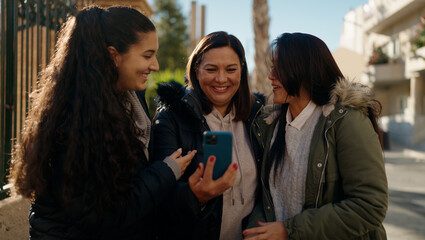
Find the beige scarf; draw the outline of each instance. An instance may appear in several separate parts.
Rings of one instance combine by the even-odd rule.
[[[133,117],[135,120],[135,125],[140,129],[142,134],[138,136],[138,138],[144,145],[144,150],[147,160],[149,156],[148,152],[148,148],[150,137],[151,122],[149,118],[145,112],[135,92],[136,91],[127,91],[127,95],[129,99],[131,106],[129,106],[133,113]]]

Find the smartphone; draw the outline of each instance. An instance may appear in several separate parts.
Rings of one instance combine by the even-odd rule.
[[[213,174],[213,178],[214,180],[222,176],[232,161],[232,143],[233,143],[232,139],[233,137],[231,132],[219,131],[206,131],[203,135],[203,147],[204,151],[203,158],[204,165],[205,167],[209,156],[213,155],[216,157],[216,161],[214,165]]]

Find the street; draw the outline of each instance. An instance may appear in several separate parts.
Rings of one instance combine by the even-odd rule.
[[[420,154],[413,155],[400,146],[392,146],[391,151],[385,151],[385,158],[389,189],[389,206],[386,218],[384,223],[387,233],[388,240],[404,239],[409,240],[425,240],[425,154]]]

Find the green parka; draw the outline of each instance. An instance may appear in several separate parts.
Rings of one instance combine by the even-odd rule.
[[[301,213],[283,222],[289,234],[288,239],[386,239],[386,234],[382,223],[386,215],[388,200],[388,189],[383,156],[378,136],[374,129],[367,115],[367,107],[374,103],[368,89],[359,84],[353,83],[343,79],[335,87],[331,93],[331,102],[323,107],[323,113],[319,118],[312,137],[308,162],[305,191],[305,203]],[[269,153],[270,143],[277,121],[276,112],[263,114],[261,122],[263,131],[262,139],[265,151],[262,164],[261,175],[262,193],[251,216],[248,227],[249,228],[258,226],[257,221],[271,222],[276,221],[273,203],[268,184],[268,173],[265,168]],[[287,104],[281,107],[288,108]]]

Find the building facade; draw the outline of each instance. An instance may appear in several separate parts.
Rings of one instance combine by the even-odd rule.
[[[425,149],[425,25],[425,0],[370,0],[367,4],[360,6],[346,14],[343,31],[339,48],[345,48],[356,53],[364,59],[353,68],[360,65],[362,69],[357,79],[373,88],[376,97],[383,105],[380,124],[383,130],[388,133],[391,140],[415,148]],[[343,56],[336,59],[340,65],[344,65]]]

